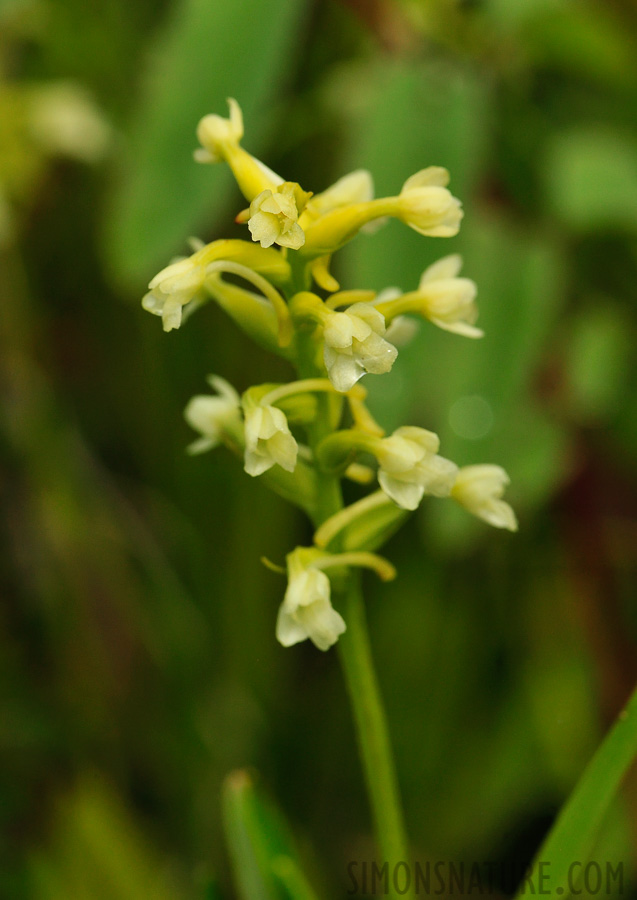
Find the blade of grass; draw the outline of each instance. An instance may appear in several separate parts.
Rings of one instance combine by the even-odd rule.
[[[244,770],[237,770],[228,776],[224,785],[223,796],[224,825],[234,871],[237,891],[242,900],[315,900],[317,899],[305,876],[292,845],[292,839],[287,826],[278,810],[255,784],[252,776]]]
[[[561,812],[539,851],[536,857],[531,871],[518,892],[516,899],[525,895],[528,885],[538,885],[541,879],[550,874],[551,895],[559,896],[566,900],[573,892],[572,866],[574,862],[583,865],[588,861],[605,815],[624,777],[637,756],[637,690],[635,690],[625,708],[595,754]]]

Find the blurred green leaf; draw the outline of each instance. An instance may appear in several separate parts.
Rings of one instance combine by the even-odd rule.
[[[632,361],[632,349],[631,324],[628,318],[614,302],[609,300],[581,310],[573,319],[571,333],[567,339],[564,356],[568,391],[567,401],[570,413],[580,422],[590,425],[600,424],[618,411],[626,394],[626,387]]]
[[[525,48],[530,54],[534,62],[561,66],[571,73],[585,76],[614,85],[630,81],[635,75],[636,45],[634,31],[626,29],[624,21],[605,3],[581,2],[576,4],[562,3],[555,8],[539,7],[537,14],[529,18],[522,32]]]
[[[585,230],[607,228],[636,230],[637,226],[637,141],[616,131],[593,129],[588,126],[580,126],[555,135],[548,145],[544,162],[545,187],[549,206],[560,219],[573,228]]]
[[[273,105],[282,80],[295,61],[294,40],[307,4],[304,0],[293,0],[272,6],[246,0],[224,3],[217,0],[179,0],[167,25],[157,37],[150,55],[143,94],[132,120],[127,159],[105,222],[109,262],[117,280],[137,286],[169,261],[170,256],[184,248],[186,238],[219,215],[231,196],[231,179],[226,166],[200,166],[193,161],[193,151],[197,145],[195,133],[199,118],[208,113],[227,114],[226,97],[235,97],[243,108],[247,129],[247,145],[254,151],[267,129],[273,129]]]
[[[394,195],[410,175],[430,165],[444,166],[451,174],[450,191],[464,200],[475,187],[486,154],[491,97],[488,83],[477,72],[439,63],[387,60],[380,58],[371,66],[358,69],[355,80],[357,96],[348,95],[351,106],[346,159],[343,164],[348,168],[368,168],[373,174],[377,195]],[[410,229],[391,221],[374,236],[363,235],[340,252],[339,264],[344,266],[349,284],[378,289],[394,283],[408,290],[434,256],[452,252],[457,248],[437,239],[429,241]]]
[[[149,843],[132,816],[109,785],[94,775],[85,775],[75,790],[59,801],[54,820],[49,848],[32,856],[33,900],[61,900],[66,897],[75,900],[139,900],[146,897],[155,900],[179,900],[186,897],[169,876],[169,869]]]
[[[294,850],[288,830],[280,814],[255,786],[253,779],[246,771],[237,771],[228,776],[224,785],[223,800],[224,823],[238,891],[243,900],[315,900],[316,896],[306,879]]]

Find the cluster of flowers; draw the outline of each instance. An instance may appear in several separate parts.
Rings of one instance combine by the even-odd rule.
[[[396,197],[374,199],[370,173],[356,170],[316,196],[281,178],[242,148],[243,122],[239,104],[230,99],[230,118],[208,115],[199,123],[197,161],[228,163],[249,206],[236,219],[247,224],[253,241],[223,240],[195,247],[193,254],[166,267],[151,281],[142,306],[162,318],[166,332],[179,327],[183,319],[212,297],[253,340],[291,362],[300,378],[287,384],[265,384],[250,388],[241,395],[218,375],[208,379],[215,394],[195,396],[184,411],[187,421],[201,436],[188,448],[195,454],[223,444],[242,457],[247,474],[262,477],[276,491],[304,509],[316,524],[315,547],[300,547],[287,556],[288,588],[277,619],[276,637],[286,647],[308,638],[322,651],[332,646],[347,626],[331,602],[330,567],[336,580],[353,565],[373,568],[382,578],[394,577],[391,565],[373,552],[395,527],[403,511],[416,509],[424,496],[450,497],[493,526],[515,531],[516,515],[502,497],[509,476],[497,465],[459,466],[439,455],[439,437],[421,427],[403,426],[387,437],[366,407],[362,375],[389,373],[399,352],[391,341],[406,313],[424,317],[441,328],[475,339],[483,335],[476,325],[475,282],[460,276],[461,258],[451,254],[427,268],[414,292],[342,290],[330,271],[331,255],[370,223],[392,216],[425,236],[454,236],[463,217],[460,202],[447,190],[448,172],[432,166],[410,177]],[[380,489],[344,509],[326,509],[322,499],[326,484],[342,477],[365,483],[377,478]]]

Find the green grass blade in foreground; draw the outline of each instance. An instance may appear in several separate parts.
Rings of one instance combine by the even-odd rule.
[[[225,782],[223,792],[223,810],[224,826],[232,862],[238,896],[245,900],[317,900],[315,893],[307,881],[292,845],[292,841],[288,829],[279,812],[256,787],[253,777],[245,769],[230,773]]]
[[[559,895],[565,900],[570,896],[569,869],[573,862],[584,863],[588,861],[605,815],[617,791],[622,779],[637,756],[637,690],[635,690],[627,705],[594,756],[561,812],[536,857],[530,879],[532,885],[539,884],[539,866],[541,862],[550,864],[550,877],[551,895]],[[526,881],[516,897],[524,896]]]

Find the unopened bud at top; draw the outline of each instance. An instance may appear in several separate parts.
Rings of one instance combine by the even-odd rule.
[[[195,151],[195,159],[199,162],[218,162],[225,159],[228,147],[239,144],[244,134],[242,112],[236,100],[229,98],[228,103],[231,115],[227,119],[214,114],[205,115],[198,124],[197,135],[202,147]]]

